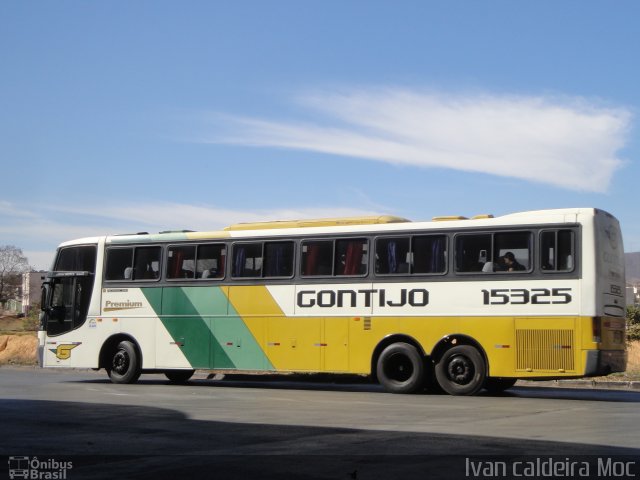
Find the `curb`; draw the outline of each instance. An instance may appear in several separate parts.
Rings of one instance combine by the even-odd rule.
[[[549,380],[545,381],[519,380],[515,386],[558,388],[572,388],[614,390],[623,390],[640,391],[640,381],[624,381],[594,380]]]

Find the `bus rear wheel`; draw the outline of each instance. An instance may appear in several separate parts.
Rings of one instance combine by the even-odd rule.
[[[138,379],[141,373],[141,368],[140,359],[136,349],[133,343],[125,340],[120,342],[112,353],[107,369],[110,380],[114,383],[122,384],[135,383]]]
[[[377,377],[380,383],[388,392],[395,393],[413,393],[423,388],[425,383],[425,360],[415,347],[407,343],[395,343],[388,346],[383,350],[378,359],[376,371]]]
[[[180,384],[185,383],[192,377],[196,370],[169,370],[164,372],[165,375],[171,383]]]
[[[486,366],[483,357],[479,351],[472,346],[466,345],[460,345],[451,348],[445,352],[435,368],[437,380],[443,390],[452,395],[473,395],[482,389],[486,378]]]

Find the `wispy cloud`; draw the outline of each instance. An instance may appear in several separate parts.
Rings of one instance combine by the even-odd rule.
[[[174,229],[185,229],[205,231],[218,230],[232,223],[271,220],[300,219],[324,217],[349,216],[379,214],[380,210],[372,211],[354,208],[336,208],[332,206],[294,209],[234,210],[205,205],[195,205],[165,202],[133,203],[122,203],[110,206],[105,206],[86,204],[82,206],[61,205],[33,206],[17,206],[9,202],[0,201],[0,244],[13,244],[23,249],[33,267],[37,269],[45,269],[49,267],[56,247],[59,243],[72,239],[112,234],[144,231],[155,232]]]
[[[64,206],[60,205],[47,208],[63,213],[83,216],[90,219],[91,224],[114,225],[133,231],[143,229],[153,232],[170,229],[187,229],[201,231],[208,231],[220,229],[232,223],[272,220],[301,219],[324,217],[335,217],[379,214],[379,211],[339,207],[320,207],[292,209],[235,210],[203,205],[197,205],[166,202],[158,202],[145,204],[138,203],[132,204],[122,204],[108,207],[76,206]],[[120,233],[120,231],[104,231],[100,234]]]
[[[573,97],[495,95],[486,94],[458,95],[395,89],[367,89],[358,91],[317,93],[298,98],[297,102],[305,109],[305,119],[314,114],[315,121],[281,120],[224,115],[226,127],[215,135],[198,139],[205,142],[306,150],[420,167],[438,167],[518,178],[574,190],[600,192],[606,191],[613,175],[623,164],[618,152],[624,147],[633,116],[627,108],[608,108],[595,101]]]

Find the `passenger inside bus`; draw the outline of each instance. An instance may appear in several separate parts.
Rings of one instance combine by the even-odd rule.
[[[512,252],[508,251],[499,260],[498,264],[499,270],[504,271],[521,271],[526,270],[526,267],[519,263]]]

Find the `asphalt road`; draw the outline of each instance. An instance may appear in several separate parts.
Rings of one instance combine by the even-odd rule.
[[[493,471],[482,468],[506,465],[504,476],[499,468],[493,478],[514,478],[519,474],[530,478],[546,478],[543,465],[573,473],[551,478],[604,478],[601,474],[623,473],[619,478],[640,477],[640,391],[516,387],[504,394],[455,397],[444,395],[396,395],[384,393],[379,386],[352,379],[324,382],[307,379],[241,377],[207,381],[202,374],[186,385],[171,385],[161,376],[143,375],[136,385],[112,385],[103,372],[54,370],[4,367],[0,369],[0,453],[7,461],[0,465],[0,479],[6,478],[17,457],[39,458],[42,472],[70,461],[74,467],[65,471],[66,479],[97,478],[334,478],[344,480],[402,478],[488,478]],[[538,477],[532,477],[515,467],[538,461]],[[576,470],[584,462],[586,470]]]

